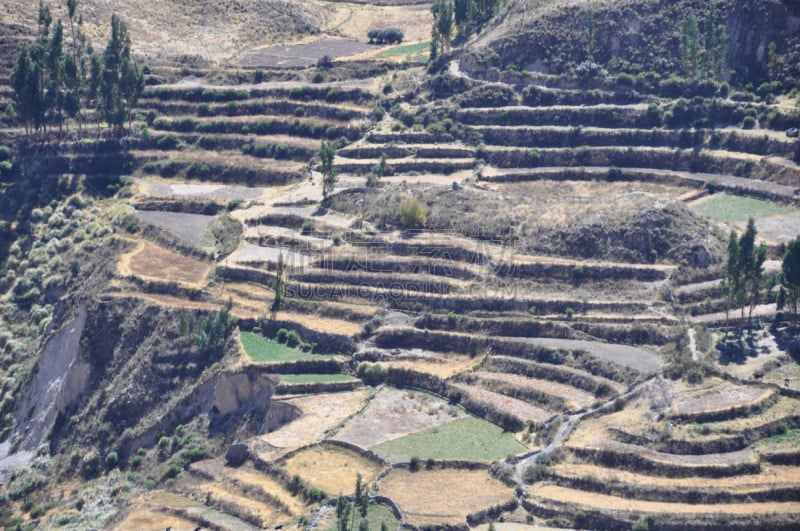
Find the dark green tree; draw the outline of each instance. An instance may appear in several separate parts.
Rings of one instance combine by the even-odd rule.
[[[38,130],[43,121],[44,113],[44,92],[41,82],[40,67],[32,58],[29,47],[25,46],[21,49],[16,63],[12,70],[10,77],[11,84],[14,91],[14,105],[17,116],[24,124],[27,136],[31,134],[31,128]]]
[[[334,166],[335,150],[334,143],[323,141],[320,150],[319,154],[321,162],[321,172],[323,176],[322,180],[323,188],[323,197],[326,198],[333,192],[338,179],[337,171]]]
[[[800,297],[800,236],[788,243],[783,259],[782,266],[782,287],[786,294],[786,302],[791,306],[794,317],[794,321],[797,322],[798,316],[798,300]]]
[[[441,54],[445,53],[449,50],[453,32],[454,11],[454,7],[451,0],[434,0],[431,8],[434,18],[432,30],[431,51],[431,61],[437,59]]]
[[[585,31],[587,61],[594,61],[594,55],[597,47],[596,36],[595,16],[592,8],[590,7],[587,12],[587,19]]]
[[[111,36],[103,55],[103,66],[100,87],[99,109],[108,126],[114,129],[117,133],[121,133],[133,107],[139,99],[144,88],[144,82],[143,75],[130,57],[130,49],[131,43],[126,24],[114,13],[111,22]]]
[[[722,291],[726,301],[726,322],[728,321],[730,309],[736,305],[741,299],[741,290],[742,286],[739,262],[739,243],[737,235],[735,231],[731,230],[728,241],[727,252],[727,258],[725,266],[723,270],[722,287]]]
[[[728,36],[726,26],[724,22],[719,20],[717,5],[717,0],[710,0],[708,11],[704,23],[705,28],[704,45],[704,68],[706,77],[712,79],[718,79],[726,63]]]
[[[685,76],[692,80],[696,79],[699,74],[701,49],[699,23],[696,15],[693,9],[690,9],[688,16],[681,26],[680,50],[681,62]]]
[[[454,21],[458,31],[461,36],[467,36],[472,33],[474,27],[476,7],[475,0],[454,0]]]
[[[741,290],[739,290],[742,316],[742,321],[744,321],[745,306],[749,306],[749,313],[748,324],[750,324],[753,308],[758,302],[763,282],[763,266],[767,252],[766,247],[762,244],[757,247],[755,243],[757,234],[753,218],[749,218],[746,230],[739,239],[738,250],[739,255],[738,264]]]
[[[272,312],[277,312],[281,307],[285,293],[285,267],[283,253],[280,251],[278,258],[276,269],[276,275],[275,290],[273,302],[270,308]]]

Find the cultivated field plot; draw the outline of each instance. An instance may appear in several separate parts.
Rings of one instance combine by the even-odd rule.
[[[268,189],[256,187],[250,187],[212,183],[188,183],[168,181],[149,176],[147,180],[141,179],[135,179],[138,187],[137,191],[140,196],[169,199],[204,200],[215,201],[252,200],[261,197]]]
[[[747,223],[749,218],[759,219],[791,214],[798,215],[799,213],[794,209],[783,206],[777,203],[749,197],[737,196],[723,193],[712,195],[694,202],[691,206],[694,211],[715,221],[744,227]]]
[[[198,214],[182,213],[159,211],[137,211],[133,214],[141,222],[159,228],[176,238],[181,244],[202,250],[214,247],[215,241],[209,230],[214,222],[216,217]]]
[[[240,519],[206,506],[202,503],[186,497],[161,490],[146,493],[135,500],[128,517],[114,529],[134,530],[149,529],[158,530],[165,528],[167,524],[162,525],[163,521],[175,518],[179,529],[196,529],[199,522],[208,522],[213,526],[226,529],[235,529],[245,531],[254,531],[258,528]],[[135,519],[139,512],[139,508],[144,508],[144,511],[161,516],[150,523],[146,521],[132,522],[128,519]],[[193,522],[193,527],[182,527],[185,521]]]
[[[379,493],[392,499],[405,515],[408,522],[416,526],[429,525],[464,524],[467,515],[512,500],[513,490],[491,476],[487,470],[465,470],[445,469],[423,470],[412,472],[406,469],[396,468],[380,481]]]
[[[311,263],[311,257],[307,255],[290,251],[276,247],[263,247],[251,244],[243,243],[240,248],[229,256],[226,261],[232,264],[239,264],[255,266],[270,264],[273,269],[281,253],[288,268],[305,268]]]
[[[596,399],[594,395],[586,391],[576,388],[572,386],[538,378],[531,378],[511,373],[478,371],[473,373],[477,377],[487,382],[495,382],[511,385],[519,389],[528,389],[542,392],[554,397],[564,400],[567,409],[581,409],[595,402]]]
[[[553,472],[560,477],[576,479],[590,477],[599,482],[604,483],[616,482],[643,487],[671,489],[692,488],[690,489],[706,488],[723,489],[727,492],[734,493],[746,493],[754,491],[762,491],[772,486],[795,486],[800,485],[800,468],[791,466],[777,466],[766,464],[761,465],[762,469],[759,474],[751,474],[736,476],[714,478],[713,484],[709,484],[708,478],[696,477],[674,478],[663,476],[656,476],[641,474],[624,470],[580,463],[560,463],[553,466]]]
[[[300,514],[307,508],[306,504],[299,498],[292,495],[283,484],[272,477],[257,470],[246,464],[236,468],[225,466],[220,459],[200,461],[191,465],[191,468],[213,477],[215,481],[222,483],[227,481],[236,485],[243,491],[263,492],[283,506],[292,514]]]
[[[451,460],[463,460],[489,462],[524,452],[527,448],[518,443],[512,433],[504,432],[497,426],[479,418],[468,416],[445,424],[382,443],[370,449],[390,462],[409,462],[414,456],[422,459]]]
[[[394,530],[399,529],[400,522],[394,515],[393,510],[386,505],[371,503],[368,508],[366,519],[365,518],[368,529],[380,529],[383,523],[390,530]],[[339,531],[336,515],[336,511],[332,509],[321,514],[321,517],[314,528],[323,531]],[[357,529],[364,520],[357,511],[355,511],[353,524]]]
[[[694,416],[709,413],[721,412],[734,408],[739,408],[753,406],[760,403],[774,395],[775,391],[772,389],[753,386],[748,386],[733,384],[717,378],[708,378],[699,386],[690,386],[680,382],[676,388],[677,393],[674,398],[671,414],[675,416]]]
[[[614,452],[622,454],[634,454],[655,465],[666,465],[672,467],[682,467],[688,470],[695,469],[702,469],[706,470],[717,469],[721,471],[733,465],[750,465],[758,463],[758,455],[752,450],[748,448],[740,451],[713,454],[693,455],[679,455],[655,451],[644,447],[611,440],[601,440],[584,447],[609,452]],[[568,447],[577,448],[576,446],[569,445]]]
[[[376,392],[363,412],[352,418],[333,438],[351,443],[363,448],[368,448],[389,440],[398,438],[450,422],[458,418],[463,418],[466,414],[461,408],[449,406],[446,401],[424,392],[409,390],[402,390],[390,387],[384,387]]]
[[[748,429],[758,429],[771,422],[784,420],[790,417],[800,417],[800,400],[787,397],[780,397],[775,404],[755,414],[745,417],[713,422],[706,422],[702,423],[704,430],[710,433],[739,434]],[[673,437],[691,438],[694,431],[693,426],[689,424],[676,424],[673,428]]]
[[[187,519],[178,517],[161,512],[157,512],[148,508],[141,507],[135,509],[121,522],[113,528],[116,531],[136,531],[162,529],[170,529],[176,531],[194,531],[197,527],[197,522]]]
[[[516,399],[475,386],[461,383],[456,383],[452,386],[458,389],[464,394],[469,396],[478,402],[482,402],[490,405],[499,411],[505,412],[515,416],[522,421],[533,420],[538,423],[544,422],[553,417],[555,413],[533,405],[521,400]]]
[[[147,241],[140,240],[132,252],[122,255],[118,264],[118,273],[123,277],[135,276],[145,280],[181,283],[193,287],[199,287],[205,285],[206,279],[211,269],[211,264],[170,251]]]
[[[358,381],[358,379],[346,374],[321,374],[306,373],[302,374],[288,374],[280,375],[280,381],[289,384],[301,384],[324,383],[353,382]]]
[[[593,356],[645,373],[651,373],[660,369],[662,365],[661,359],[654,353],[639,347],[624,345],[578,340],[543,338],[536,338],[531,341],[549,348],[584,351]]]
[[[786,243],[796,237],[800,232],[800,213],[796,212],[791,214],[777,216],[756,220],[756,226],[757,232],[759,237],[769,243],[774,244]]]
[[[311,485],[322,490],[329,496],[335,496],[352,492],[359,472],[364,482],[370,483],[382,469],[381,465],[357,454],[352,451],[329,445],[315,446],[301,450],[284,461],[282,466],[290,476],[297,474]]]
[[[267,339],[260,335],[249,332],[241,332],[240,339],[243,348],[251,360],[255,362],[281,362],[292,361],[330,359],[329,357],[310,354],[293,348],[273,340]]]
[[[270,433],[259,436],[258,439],[278,448],[285,449],[296,448],[318,442],[346,419],[359,411],[371,391],[367,388],[346,392],[313,394],[279,401],[299,408],[302,413],[300,417]],[[265,458],[272,459],[269,454]]]
[[[305,67],[313,65],[321,58],[326,55],[336,58],[358,54],[370,50],[371,46],[365,43],[347,39],[325,39],[306,43],[278,45],[252,50],[242,57],[238,64],[247,67]]]
[[[480,362],[480,358],[476,357],[472,358],[468,356],[452,355],[429,357],[422,359],[405,359],[393,360],[381,363],[385,366],[412,370],[421,373],[430,374],[444,379],[468,370]]]
[[[573,505],[584,510],[616,511],[620,512],[635,511],[660,514],[664,515],[663,520],[668,520],[676,516],[690,516],[694,514],[713,514],[717,513],[723,518],[727,515],[760,515],[781,514],[795,514],[800,513],[800,502],[743,503],[733,504],[710,504],[706,505],[644,501],[576,490],[550,484],[539,484],[531,493],[532,502],[546,505],[550,502]]]

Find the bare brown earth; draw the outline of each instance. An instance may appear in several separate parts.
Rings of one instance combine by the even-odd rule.
[[[335,439],[353,443],[363,448],[368,448],[377,444],[449,422],[464,415],[463,409],[447,407],[447,402],[437,397],[417,391],[383,388],[376,393],[365,410],[351,420],[335,435]]]
[[[165,249],[147,241],[139,241],[136,249],[120,258],[119,273],[123,276],[137,276],[143,279],[168,282],[177,282],[192,286],[200,286],[205,284],[205,280],[211,268],[210,264],[193,259]]]

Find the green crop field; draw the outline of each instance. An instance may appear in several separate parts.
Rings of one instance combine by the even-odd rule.
[[[757,219],[773,216],[793,213],[795,210],[773,202],[747,197],[725,194],[717,194],[707,200],[695,204],[692,208],[696,213],[708,217],[717,222],[732,223],[746,223],[750,217]]]
[[[280,381],[290,384],[321,383],[344,382],[354,381],[357,379],[347,374],[316,374],[308,373],[306,374],[285,374],[280,376]]]
[[[385,57],[407,56],[408,60],[418,62],[422,60],[427,60],[428,51],[430,46],[430,41],[418,43],[403,45],[390,48],[379,53],[378,57],[387,58]]]
[[[380,529],[383,522],[388,529],[398,529],[400,523],[394,515],[391,509],[384,504],[369,504],[366,519],[363,519],[355,508],[351,514],[353,519],[352,524],[354,529],[359,528],[363,520],[365,520],[369,529]],[[340,528],[334,524],[328,531],[336,531]]]
[[[242,332],[240,336],[241,341],[246,353],[253,361],[262,362],[278,362],[317,359],[328,359],[325,357],[306,353],[251,332]]]
[[[407,462],[412,457],[440,459],[453,459],[479,461],[491,461],[504,458],[510,454],[518,454],[527,449],[516,441],[512,433],[504,432],[497,426],[479,418],[469,416],[440,426],[382,443],[371,448],[375,452],[391,462]]]

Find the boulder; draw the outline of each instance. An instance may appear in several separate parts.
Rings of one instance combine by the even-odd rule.
[[[249,448],[246,444],[238,442],[234,442],[228,449],[225,456],[228,465],[233,466],[238,466],[244,463],[248,458],[250,453]]]

